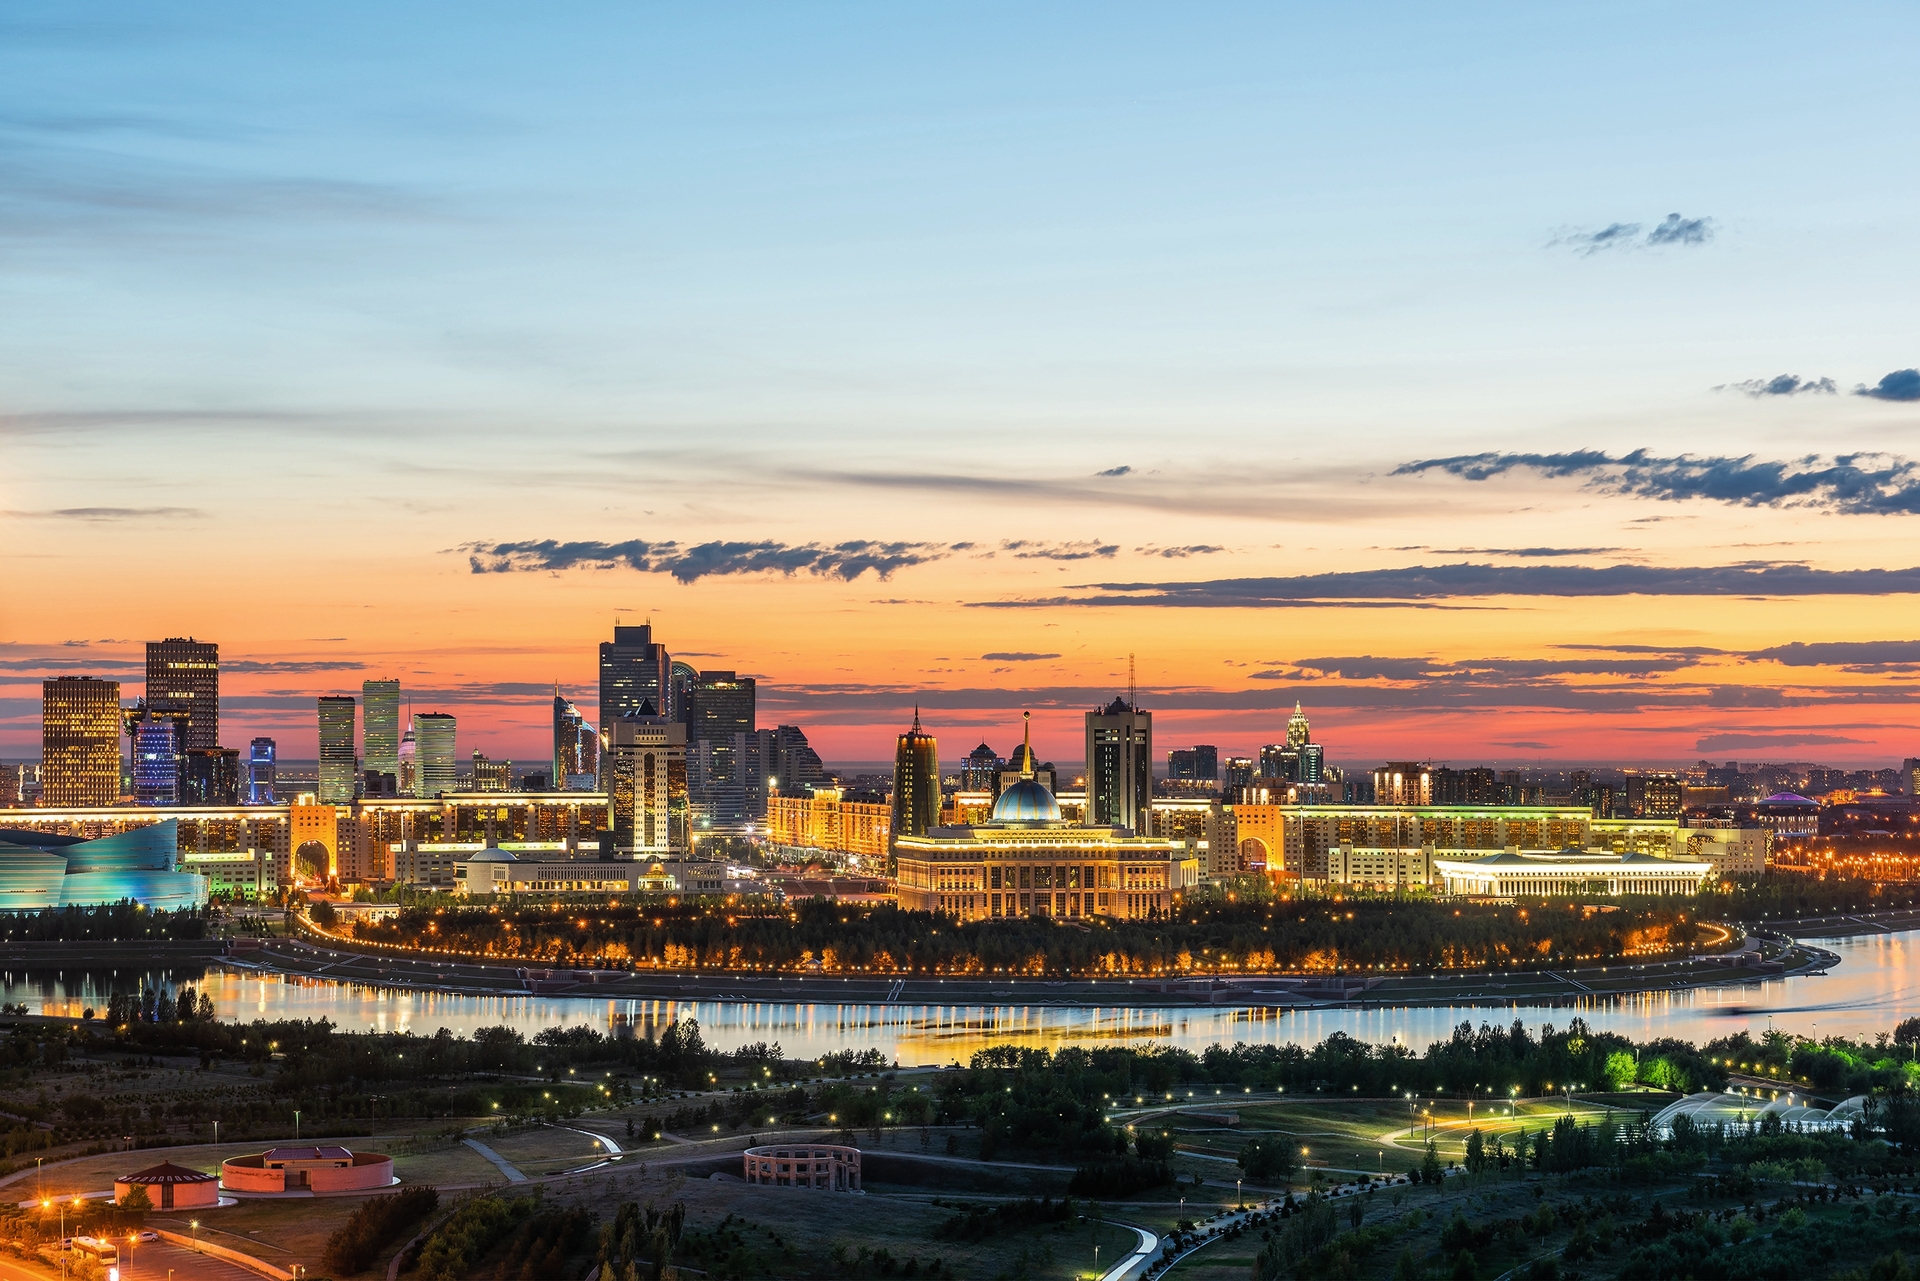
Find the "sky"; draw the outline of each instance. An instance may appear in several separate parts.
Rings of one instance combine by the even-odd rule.
[[[290,758],[313,754],[315,696],[398,675],[414,708],[458,715],[461,750],[542,760],[553,684],[593,706],[596,645],[617,621],[651,621],[678,658],[758,678],[761,724],[800,724],[830,761],[884,760],[915,705],[951,760],[981,741],[1008,752],[1028,708],[1043,757],[1078,759],[1081,712],[1136,680],[1162,749],[1206,741],[1234,754],[1277,739],[1299,699],[1333,763],[1685,763],[1702,757],[1883,766],[1920,753],[1920,172],[1911,163],[1920,11],[1909,5],[847,5],[7,5],[0,34],[0,758],[38,755],[40,680],[59,673],[112,676],[140,694],[142,641],[187,634],[222,645],[224,740],[274,734]]]

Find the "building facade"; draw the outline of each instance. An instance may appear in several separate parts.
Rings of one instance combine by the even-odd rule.
[[[41,790],[42,803],[51,806],[87,806],[110,805],[120,796],[120,767],[119,736],[122,726],[119,682],[67,675],[43,682]]]
[[[638,858],[683,858],[691,850],[693,836],[686,726],[654,712],[652,704],[643,702],[638,711],[613,723],[608,762],[611,838],[620,856]]]
[[[355,732],[356,704],[353,696],[321,696],[318,700],[318,800],[328,804],[347,804],[354,799],[356,770]]]
[[[1147,828],[1147,813],[1152,797],[1152,715],[1117,697],[1106,707],[1088,712],[1085,719],[1086,820],[1090,826],[1118,826],[1143,833]]]
[[[687,720],[688,777],[697,828],[731,833],[744,832],[755,816],[755,799],[764,800],[765,779],[758,776],[758,753],[755,749],[756,681],[731,671],[701,671],[693,685]]]
[[[219,745],[219,646],[189,638],[171,638],[146,644],[146,701],[150,707],[173,707],[185,712],[185,729],[181,750],[212,748]]]
[[[1509,850],[1480,858],[1434,857],[1433,873],[1446,894],[1502,898],[1568,895],[1693,895],[1711,872],[1711,865],[1701,860],[1657,858],[1651,855],[1569,850],[1528,853]]]
[[[221,806],[235,806],[241,803],[241,764],[239,750],[226,748],[191,748],[186,752],[181,775],[181,802],[188,805]]]
[[[654,714],[682,720],[683,706],[673,698],[670,657],[664,644],[655,642],[650,625],[615,626],[613,640],[599,645],[599,723],[604,736],[603,745],[610,745],[611,727],[621,718],[638,714],[643,703],[651,705]]]
[[[457,717],[442,713],[416,713],[411,720],[416,745],[415,768],[415,796],[429,798],[458,790],[458,775],[456,751]]]
[[[553,747],[550,778],[551,786],[558,790],[595,790],[598,782],[600,741],[597,732],[575,705],[559,693],[556,687],[553,699]]]
[[[272,737],[256,737],[250,742],[248,762],[247,805],[273,805],[276,799],[277,743]]]
[[[401,694],[400,681],[396,679],[370,679],[363,682],[361,715],[363,728],[361,771],[368,773],[392,775],[397,779],[399,773],[400,707]]]
[[[779,792],[769,798],[765,832],[773,847],[799,851],[815,850],[844,853],[883,867],[889,853],[893,819],[892,806],[845,800],[842,788],[820,788],[791,795]]]
[[[939,822],[941,790],[938,750],[936,738],[922,729],[917,708],[909,731],[897,736],[890,830],[894,838],[923,834]]]

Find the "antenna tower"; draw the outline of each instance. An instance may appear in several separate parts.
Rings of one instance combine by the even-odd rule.
[[[1137,710],[1137,703],[1135,677],[1135,665],[1134,656],[1130,651],[1129,658],[1129,670],[1128,703],[1130,710]]]

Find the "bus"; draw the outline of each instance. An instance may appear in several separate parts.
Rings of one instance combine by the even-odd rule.
[[[116,1268],[119,1263],[117,1247],[110,1241],[104,1239],[85,1236],[79,1236],[72,1239],[71,1246],[73,1251],[92,1258],[103,1268]]]

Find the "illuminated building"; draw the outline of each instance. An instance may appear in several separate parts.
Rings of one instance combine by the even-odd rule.
[[[1152,715],[1117,697],[1108,706],[1086,713],[1086,822],[1091,826],[1117,826],[1143,832],[1146,828],[1147,812],[1152,796]]]
[[[190,748],[186,753],[181,775],[181,803],[193,806],[234,806],[240,803],[240,763],[238,750],[225,748]]]
[[[1491,768],[1479,767],[1457,770],[1446,767],[1432,767],[1429,776],[1431,803],[1438,805],[1456,805],[1485,806],[1506,803],[1508,799],[1495,772]],[[1575,796],[1572,803],[1587,804],[1585,796]]]
[[[1245,789],[1253,785],[1256,774],[1256,763],[1254,759],[1245,757],[1228,757],[1225,762],[1224,792],[1230,797],[1237,796]]]
[[[415,796],[418,790],[419,777],[417,755],[417,742],[413,728],[409,725],[402,735],[398,750],[398,772],[396,776],[396,793],[401,796]]]
[[[513,790],[512,765],[511,760],[493,761],[476,748],[471,757],[471,791],[485,793],[499,793]]]
[[[441,713],[416,713],[412,719],[412,730],[416,745],[416,771],[415,796],[429,798],[458,790],[456,739],[457,721],[453,715]]]
[[[1791,793],[1777,793],[1763,799],[1754,806],[1753,814],[1760,825],[1782,835],[1791,836],[1804,836],[1818,834],[1820,804],[1806,797]]]
[[[0,911],[32,911],[51,907],[104,905],[130,900],[149,908],[171,910],[205,906],[208,896],[208,878],[174,871],[178,836],[171,821],[162,821],[90,840],[11,828],[0,829]]]
[[[992,794],[995,799],[1004,791],[1030,776],[1056,795],[1056,799],[1065,807],[1066,801],[1058,785],[1057,771],[1051,762],[1041,762],[1028,741],[1023,738],[1010,757],[1002,761],[993,779]]]
[[[1605,851],[1570,850],[1529,853],[1510,850],[1479,858],[1432,857],[1432,872],[1446,894],[1507,898],[1552,895],[1693,895],[1712,871],[1709,862],[1689,859],[1665,859],[1643,854],[1617,854]]]
[[[798,726],[784,725],[774,730],[762,761],[769,787],[776,787],[790,795],[821,784],[826,776],[822,760],[810,745],[804,732]]]
[[[959,790],[947,795],[941,811],[940,826],[970,825],[989,822],[996,797],[993,791],[979,791]]]
[[[318,777],[317,794],[320,801],[329,804],[346,804],[354,799],[354,781],[356,772],[355,731],[356,704],[352,696],[321,696],[318,700]]]
[[[217,644],[198,642],[190,638],[171,638],[146,644],[146,701],[150,707],[169,706],[186,711],[186,725],[181,750],[219,746],[219,661]]]
[[[395,1182],[392,1158],[381,1153],[353,1152],[336,1145],[276,1148],[261,1154],[230,1158],[221,1164],[220,1187],[244,1195],[307,1192],[317,1195],[352,1191],[385,1190]]]
[[[1175,782],[1204,785],[1210,791],[1218,782],[1218,754],[1216,746],[1197,745],[1191,748],[1173,749],[1168,754],[1168,779]]]
[[[939,822],[941,792],[939,760],[936,738],[922,729],[917,706],[911,728],[897,737],[891,809],[891,833],[895,839],[923,834]]]
[[[208,878],[210,894],[244,902],[265,901],[274,897],[277,886],[274,857],[268,851],[253,849],[242,851],[196,852],[180,855],[180,868]]]
[[[1015,916],[1081,918],[1097,916],[1136,919],[1162,916],[1172,908],[1174,898],[1199,880],[1199,861],[1186,856],[1183,842],[1133,834],[1120,825],[1076,826],[1064,820],[1054,795],[1030,775],[1000,794],[989,823],[932,828],[923,834],[895,836],[896,894],[902,908],[945,913],[967,921]]]
[[[1680,779],[1670,774],[1653,775],[1629,775],[1627,781],[1629,811],[1635,817],[1657,818],[1678,817],[1684,810],[1685,787]]]
[[[1415,762],[1390,762],[1373,773],[1374,804],[1384,806],[1428,806],[1434,803],[1432,788],[1432,766]]]
[[[768,841],[773,847],[796,851],[840,852],[883,865],[888,854],[892,825],[892,809],[887,805],[844,800],[841,788],[820,788],[791,795],[783,792],[769,797],[766,827]]]
[[[55,806],[112,804],[120,794],[119,734],[121,727],[120,690],[118,682],[68,675],[43,681],[41,791],[41,803]]]
[[[672,664],[665,646],[654,641],[650,625],[615,626],[613,640],[599,645],[599,722],[602,732],[610,736],[615,723],[622,718],[638,714],[643,703],[651,705],[654,714],[677,720],[682,706],[673,700]]]
[[[172,806],[179,803],[182,766],[179,719],[142,706],[135,717],[131,751],[131,768],[134,802],[140,805]]]
[[[560,694],[556,685],[553,700],[553,744],[551,785],[558,790],[595,790],[598,782],[600,740],[596,731],[575,705]]]
[[[363,737],[360,769],[364,772],[399,776],[398,751],[400,731],[400,681],[396,679],[371,679],[363,681],[362,702]]]
[[[963,791],[996,793],[999,786],[998,775],[1002,766],[1001,758],[984,741],[963,759],[960,772],[960,786]]]
[[[340,822],[344,809],[304,795],[288,806],[288,845],[291,851],[289,880],[306,884],[327,882],[339,877]]]
[[[608,762],[611,838],[618,856],[634,858],[684,858],[692,846],[686,726],[656,713],[651,703],[643,701],[637,711],[614,722]]]
[[[269,737],[256,737],[251,741],[248,764],[247,803],[251,805],[271,805],[275,803],[275,783],[277,748],[275,740]]]
[[[729,671],[702,671],[693,685],[686,723],[687,733],[688,778],[694,815],[701,829],[742,832],[753,815],[752,799],[764,785],[749,749],[755,732],[756,681]]]

